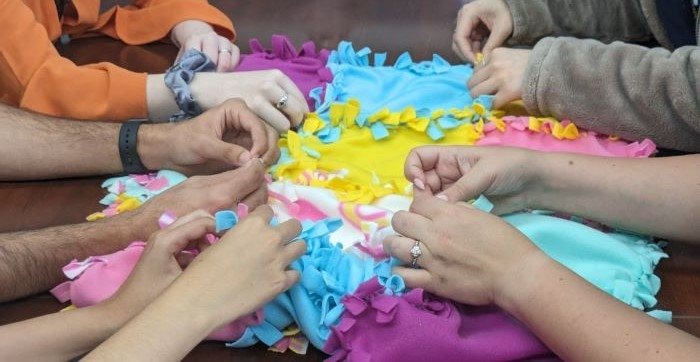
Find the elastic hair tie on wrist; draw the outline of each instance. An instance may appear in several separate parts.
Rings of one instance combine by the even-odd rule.
[[[197,72],[215,71],[216,65],[203,53],[194,49],[188,49],[178,62],[167,70],[164,79],[165,85],[173,92],[175,101],[180,109],[180,111],[171,117],[169,121],[173,122],[194,117],[202,113],[202,110],[192,95],[189,86]]]

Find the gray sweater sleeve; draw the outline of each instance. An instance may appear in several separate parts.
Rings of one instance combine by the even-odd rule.
[[[505,0],[513,19],[513,35],[508,41],[508,45],[534,45],[539,39],[549,36],[571,36],[583,38],[595,38],[606,43],[618,40],[629,42],[646,42],[654,39],[652,34],[647,25],[639,0]]]
[[[651,138],[660,147],[700,153],[700,47],[688,46],[671,52],[663,48],[649,48],[617,42],[607,45],[594,40],[582,40],[570,38],[547,38],[538,42],[532,52],[523,83],[523,99],[529,112],[541,115],[551,115],[561,119],[569,119],[581,127],[606,134],[617,135],[627,139]]]

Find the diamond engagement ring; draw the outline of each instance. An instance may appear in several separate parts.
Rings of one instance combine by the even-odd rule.
[[[415,243],[410,250],[410,253],[412,258],[411,265],[413,269],[418,268],[417,262],[419,257],[422,255],[422,250],[420,246],[420,241],[415,241]]]
[[[223,53],[225,52],[231,54],[232,54],[232,51],[230,49],[220,48],[219,51],[219,53]]]
[[[285,107],[287,103],[288,99],[288,95],[286,93],[277,101],[276,106],[276,108],[280,109]]]

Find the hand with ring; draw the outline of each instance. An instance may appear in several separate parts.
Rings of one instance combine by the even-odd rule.
[[[281,134],[301,123],[309,108],[303,94],[289,78],[279,70],[258,71],[223,73],[198,73],[190,85],[192,94],[202,108],[207,109],[213,108],[231,98],[241,98],[252,111]]]
[[[498,302],[499,296],[512,286],[509,283],[519,270],[519,266],[531,257],[544,255],[533,243],[517,230],[498,217],[478,210],[463,202],[451,203],[425,193],[418,191],[409,211],[401,211],[395,214],[392,220],[392,226],[399,235],[388,236],[383,242],[385,251],[390,255],[403,261],[406,266],[396,267],[393,272],[402,277],[409,288],[422,288],[430,292],[456,301],[473,305],[486,305]]]
[[[217,65],[216,72],[231,72],[238,64],[240,60],[240,51],[238,47],[225,37],[218,35],[210,25],[198,20],[187,20],[177,24],[171,31],[171,37],[173,41],[180,49],[175,64],[188,49],[195,49],[204,53],[211,61]]]

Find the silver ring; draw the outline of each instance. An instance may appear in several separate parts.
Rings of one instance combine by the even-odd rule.
[[[226,49],[223,48],[219,49],[219,53],[223,53],[225,52],[231,54],[232,54],[232,51],[230,49]]]
[[[276,103],[276,108],[280,109],[285,107],[287,103],[288,99],[288,95],[285,93]]]
[[[420,246],[420,241],[415,241],[415,243],[410,250],[411,257],[412,257],[411,266],[413,269],[418,268],[417,262],[419,258],[422,254],[422,250]]]

